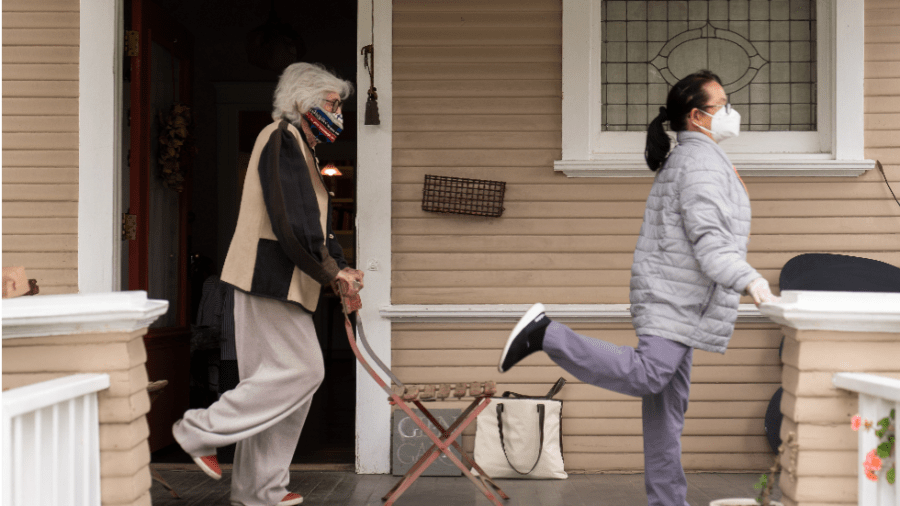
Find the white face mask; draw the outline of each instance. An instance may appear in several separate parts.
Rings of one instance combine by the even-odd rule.
[[[731,138],[739,136],[741,117],[738,111],[732,108],[730,104],[727,104],[718,110],[715,114],[711,114],[701,109],[700,111],[712,117],[711,128],[707,129],[694,123],[695,126],[711,134],[714,140],[718,143]]]

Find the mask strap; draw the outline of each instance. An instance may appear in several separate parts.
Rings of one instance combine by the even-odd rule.
[[[698,124],[692,119],[691,121],[693,125],[699,128],[704,131],[712,133],[712,131],[711,130],[701,126]],[[708,113],[702,109],[700,108],[695,108],[699,111],[711,117],[714,117],[714,115]]]

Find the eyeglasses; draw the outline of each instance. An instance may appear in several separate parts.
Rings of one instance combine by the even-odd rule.
[[[724,107],[726,114],[730,114],[732,109],[732,105],[729,103],[727,103],[723,105],[710,105],[701,107],[701,108],[706,109],[718,107]]]
[[[333,100],[323,100],[323,103],[327,104],[331,106],[331,112],[335,112],[341,109],[343,104],[343,101],[339,99],[335,99]]]

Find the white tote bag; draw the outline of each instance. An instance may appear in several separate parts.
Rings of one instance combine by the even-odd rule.
[[[496,398],[477,417],[474,461],[492,478],[567,479],[562,456],[561,415],[562,401],[551,398],[565,385],[565,379],[561,378],[545,397],[528,397],[505,391],[502,397]]]

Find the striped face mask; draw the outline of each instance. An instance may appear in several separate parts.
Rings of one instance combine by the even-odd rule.
[[[343,115],[329,112],[319,108],[311,108],[305,115],[311,129],[317,140],[330,143],[334,142],[336,138],[343,130]]]

